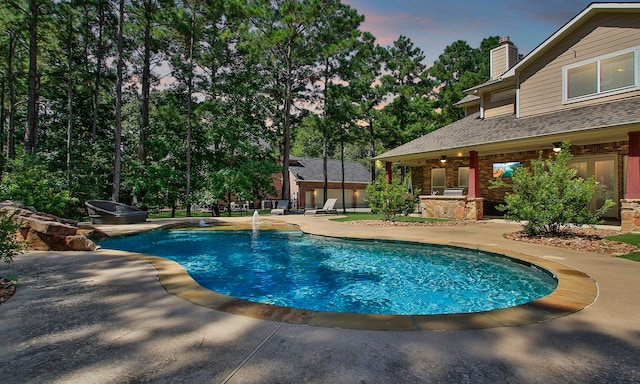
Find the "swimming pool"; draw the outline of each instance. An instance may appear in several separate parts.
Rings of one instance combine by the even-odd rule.
[[[486,252],[455,247],[401,242],[349,240],[327,238],[303,234],[299,231],[203,230],[184,230],[159,230],[128,237],[108,239],[100,243],[102,247],[143,253],[167,258],[180,263],[200,285],[227,295],[257,302],[317,311],[375,314],[444,314],[478,312],[515,306],[546,296],[556,288],[557,282],[551,274],[534,266],[514,262],[506,257]]]

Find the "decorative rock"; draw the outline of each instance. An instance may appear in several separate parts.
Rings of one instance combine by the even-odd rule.
[[[103,239],[108,237],[108,234],[101,230],[92,226],[79,226],[78,229],[77,233],[78,235],[82,235],[86,237],[91,239],[98,240]]]
[[[61,251],[65,251],[69,250],[78,251],[94,251],[98,246],[87,237],[96,235],[96,239],[106,237],[106,234],[92,227],[82,227],[80,232],[76,221],[62,218],[44,213],[38,212],[34,209],[26,209],[21,204],[9,201],[0,203],[0,211],[16,215],[21,227],[16,235],[27,243],[28,249],[48,251],[50,250]]]
[[[76,235],[74,236],[66,236],[66,245],[70,251],[94,251],[98,246],[91,240],[84,236],[80,235]]]
[[[30,217],[22,218],[23,225],[26,223],[31,230],[36,232],[54,236],[71,236],[77,234],[77,228],[72,226],[56,222],[57,221],[45,221],[43,217],[35,216]]]

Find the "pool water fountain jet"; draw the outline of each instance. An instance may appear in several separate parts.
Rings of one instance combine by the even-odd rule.
[[[254,210],[253,216],[252,219],[252,228],[254,232],[257,231],[260,221],[260,219],[259,214],[257,210]]]

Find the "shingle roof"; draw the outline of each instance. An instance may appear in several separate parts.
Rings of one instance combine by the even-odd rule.
[[[514,114],[491,118],[479,119],[479,113],[473,114],[380,155],[375,159],[383,159],[413,154],[450,149],[469,147],[492,143],[506,142],[543,136],[575,132],[640,123],[640,97],[634,97],[618,101],[588,106],[541,115],[516,119]]]
[[[298,180],[305,181],[318,181],[322,182],[324,180],[323,171],[323,160],[320,158],[299,158],[291,156],[291,158],[297,160],[297,164],[290,165],[289,170],[295,175]],[[371,183],[371,173],[360,163],[352,161],[344,161],[345,173],[345,182],[360,183]],[[337,160],[327,159],[327,166],[328,182],[342,182],[341,160]]]
[[[453,104],[456,106],[464,104],[471,102],[479,102],[480,98],[480,97],[473,95],[466,95],[464,98]]]

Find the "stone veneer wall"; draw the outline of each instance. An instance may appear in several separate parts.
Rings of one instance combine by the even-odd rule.
[[[420,195],[420,212],[423,217],[464,220],[478,220],[483,218],[483,208],[482,199],[467,198],[467,196],[442,196]]]
[[[621,230],[624,232],[640,232],[640,199],[621,199]]]

